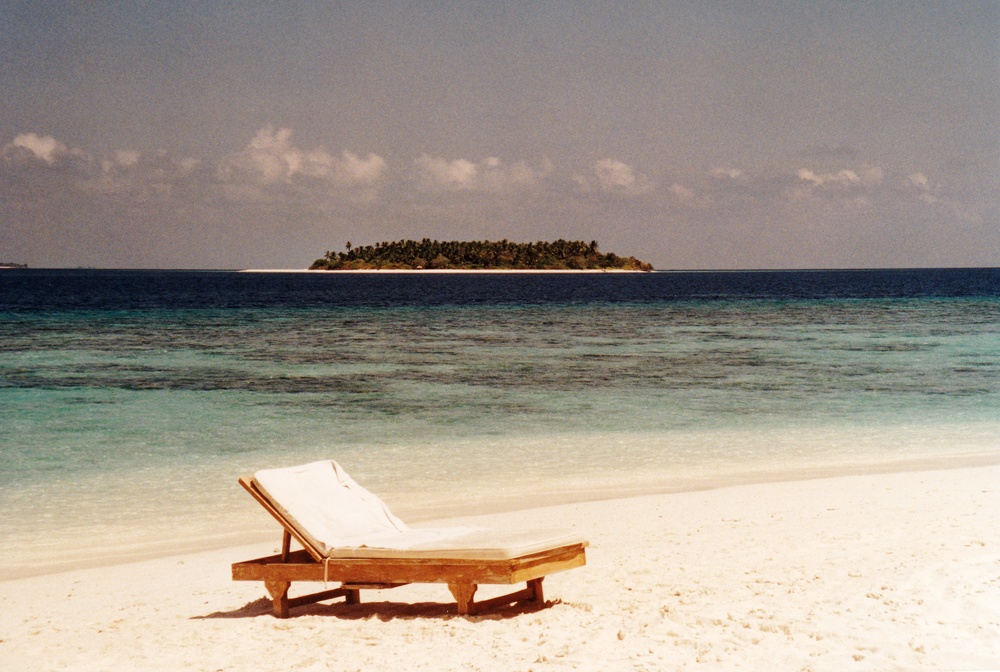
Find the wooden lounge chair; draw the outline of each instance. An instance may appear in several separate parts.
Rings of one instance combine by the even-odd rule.
[[[471,614],[522,601],[543,602],[542,581],[546,575],[584,565],[587,542],[573,537],[517,533],[502,535],[465,528],[410,528],[392,514],[383,502],[351,479],[335,461],[323,461],[286,469],[264,470],[238,481],[284,528],[281,554],[232,564],[233,580],[262,580],[272,599],[275,617],[287,618],[290,608],[344,596],[347,603],[359,603],[361,589],[385,589],[413,583],[446,583],[455,599],[459,614]],[[476,603],[474,597],[479,584],[515,584],[525,582],[525,589]],[[339,582],[339,587],[297,597],[288,597],[291,582]],[[292,538],[303,548],[292,551]]]

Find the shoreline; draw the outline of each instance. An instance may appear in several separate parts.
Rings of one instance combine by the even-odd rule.
[[[474,515],[479,516],[514,514],[521,511],[557,506],[595,503],[640,497],[708,492],[735,487],[818,481],[839,478],[950,471],[971,468],[1000,467],[1000,453],[991,454],[972,452],[966,454],[911,457],[881,461],[820,463],[789,468],[762,467],[754,470],[739,470],[723,474],[714,471],[710,476],[690,474],[665,480],[653,479],[627,486],[594,484],[578,489],[550,489],[544,492],[523,493],[492,499],[488,502],[481,501],[435,505],[422,504],[415,506],[394,501],[390,508],[407,522],[416,523]]]
[[[657,271],[645,271],[618,269],[379,269],[345,270],[279,269],[240,269],[239,273],[281,273],[338,274],[600,274],[604,273],[621,274],[649,273]]]
[[[415,493],[383,492],[381,487],[372,486],[396,514],[410,524],[421,525],[437,520],[475,516],[506,516],[551,507],[597,504],[625,499],[711,492],[736,487],[766,486],[770,484],[805,483],[838,478],[949,471],[971,468],[1000,467],[1000,455],[975,452],[961,455],[913,457],[883,461],[822,463],[781,468],[765,465],[753,470],[740,470],[724,473],[674,475],[670,478],[633,481],[627,485],[594,482],[572,488],[547,480],[548,487],[510,493],[502,487],[488,497],[472,497],[470,492],[456,493],[462,501],[444,498],[418,500]],[[161,560],[194,553],[217,551],[235,546],[264,543],[273,534],[274,523],[234,486],[226,495],[232,495],[232,501],[215,512],[216,519],[228,525],[226,533],[213,534],[202,526],[200,533],[162,541],[126,528],[117,528],[112,535],[114,542],[101,546],[74,546],[73,554],[66,554],[61,547],[47,546],[59,556],[48,556],[45,549],[28,540],[21,557],[39,557],[44,560],[27,569],[17,564],[18,557],[9,548],[0,568],[5,576],[15,580],[79,570],[98,570],[141,561]],[[65,533],[59,536],[65,541],[73,542]],[[185,510],[184,516],[197,515]]]
[[[454,617],[446,587],[416,584],[391,591],[364,591],[360,605],[318,604],[296,610],[288,621],[273,619],[262,584],[230,581],[230,564],[271,552],[281,544],[278,527],[271,542],[0,582],[0,663],[25,669],[237,669],[284,670],[356,669],[475,670],[634,669],[998,669],[1000,662],[1000,465],[725,486],[708,490],[583,502],[439,521],[435,524],[507,528],[557,527],[590,540],[587,566],[546,579],[546,609],[517,608],[473,617]],[[289,662],[286,651],[308,640],[307,654]]]
[[[385,484],[366,484],[386,501],[392,511],[410,524],[422,525],[436,520],[474,516],[510,515],[547,507],[597,503],[639,497],[709,492],[732,487],[816,481],[842,477],[924,472],[1000,466],[1000,454],[972,452],[966,454],[913,457],[881,461],[816,463],[787,467],[760,465],[753,469],[701,472],[676,473],[667,478],[637,478],[627,483],[572,480],[562,481],[543,480],[512,492],[500,483],[488,496],[476,496],[474,490],[452,491],[449,496],[429,497],[418,491],[385,491]],[[253,502],[236,486],[218,493],[228,500],[215,510],[213,518],[224,525],[226,532],[214,533],[203,524],[168,540],[160,540],[141,528],[116,526],[103,533],[97,527],[90,530],[89,535],[111,536],[114,541],[97,546],[85,543],[78,532],[69,530],[53,533],[73,548],[71,552],[44,539],[21,541],[21,552],[8,548],[0,553],[0,573],[9,578],[19,579],[60,573],[77,569],[102,569],[134,562],[162,559],[206,551],[215,551],[233,546],[265,542],[271,535],[273,520],[257,511]],[[30,557],[41,558],[28,570],[18,562]],[[159,519],[146,522],[149,527],[164,525],[169,521]],[[197,509],[179,512],[186,517],[198,516]]]

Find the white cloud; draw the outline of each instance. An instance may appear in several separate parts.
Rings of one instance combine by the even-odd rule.
[[[256,133],[245,149],[220,161],[205,162],[195,157],[174,157],[163,151],[145,154],[133,149],[122,149],[100,155],[92,155],[79,148],[72,148],[50,136],[24,132],[0,147],[0,154],[7,169],[17,171],[21,165],[27,172],[9,173],[28,184],[40,179],[61,179],[64,192],[129,195],[135,203],[148,203],[152,198],[163,199],[175,193],[197,200],[214,193],[236,202],[276,202],[293,197],[297,202],[326,207],[331,201],[331,191],[336,190],[339,198],[355,203],[367,203],[377,198],[387,163],[375,154],[360,156],[346,150],[335,156],[322,148],[306,149],[293,145],[291,129],[266,127]],[[47,178],[32,176],[32,164],[53,169]],[[274,186],[291,187],[291,193],[284,193]]]
[[[499,157],[489,157],[477,163],[464,159],[449,160],[424,154],[415,160],[420,181],[425,187],[461,191],[501,191],[513,189],[532,188],[538,186],[553,169],[551,162],[546,159],[536,168],[524,161],[506,164]]]
[[[802,168],[797,171],[797,177],[801,180],[817,187],[832,186],[869,186],[878,184],[882,181],[884,172],[881,168],[867,165],[857,171],[850,169],[843,169],[836,172],[822,173],[817,173],[810,169]]]
[[[425,154],[415,160],[422,181],[429,186],[441,186],[456,189],[474,189],[478,168],[476,164],[464,159],[457,159],[450,162],[443,158],[430,156]]]
[[[576,175],[573,180],[584,190],[589,191],[592,187],[607,193],[629,196],[634,196],[650,192],[653,188],[653,183],[648,177],[641,173],[637,173],[632,167],[623,162],[608,158],[596,162],[593,166],[593,178]]]
[[[52,165],[59,157],[68,153],[68,149],[66,145],[60,142],[51,136],[40,136],[32,132],[17,135],[13,140],[10,146],[24,149],[30,152],[37,158],[50,165]]]
[[[142,158],[140,152],[133,150],[117,150],[111,157],[103,159],[101,162],[102,171],[106,174],[113,172],[121,172],[127,169],[131,169],[137,166]]]
[[[362,158],[349,151],[343,151],[339,157],[334,159],[332,165],[334,180],[342,184],[367,185],[372,185],[379,181],[387,169],[387,163],[383,158],[373,153],[369,153],[366,157]]]
[[[290,183],[298,177],[314,178],[340,186],[372,186],[379,181],[387,167],[385,160],[371,152],[364,158],[345,150],[337,157],[320,148],[305,151],[291,143],[292,130],[288,128],[275,129],[269,126],[259,130],[247,147],[224,164],[220,170],[220,175],[224,181],[234,181],[240,173],[250,175],[263,183]]]
[[[940,189],[940,185],[931,182],[929,178],[922,173],[915,173],[908,176],[908,180],[909,184],[917,189],[920,200],[930,204],[934,203],[938,200],[936,194]]]
[[[115,153],[115,159],[118,164],[119,165],[128,167],[137,164],[140,158],[140,152],[133,150],[120,150]]]
[[[835,173],[818,174],[808,169],[803,168],[797,171],[798,178],[804,181],[810,182],[817,186],[821,186],[831,184],[852,184],[860,182],[860,178],[854,171],[845,169]]]
[[[741,178],[744,174],[742,170],[734,168],[727,168],[717,167],[710,171],[710,173],[713,177],[720,178],[727,178],[735,180]]]

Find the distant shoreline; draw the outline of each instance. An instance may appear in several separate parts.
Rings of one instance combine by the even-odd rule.
[[[617,269],[375,269],[353,270],[322,270],[300,269],[241,269],[240,273],[294,273],[327,274],[335,275],[340,274],[599,274],[614,273],[637,274],[648,273],[648,271]]]

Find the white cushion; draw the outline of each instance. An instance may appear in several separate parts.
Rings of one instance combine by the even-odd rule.
[[[382,500],[358,484],[334,461],[321,461],[293,467],[262,470],[255,473],[253,479],[258,488],[284,517],[321,553],[326,554],[337,548],[354,548],[375,546],[388,549],[406,549],[419,544],[425,544],[453,538],[473,532],[474,528],[442,528],[413,530],[393,514]]]

